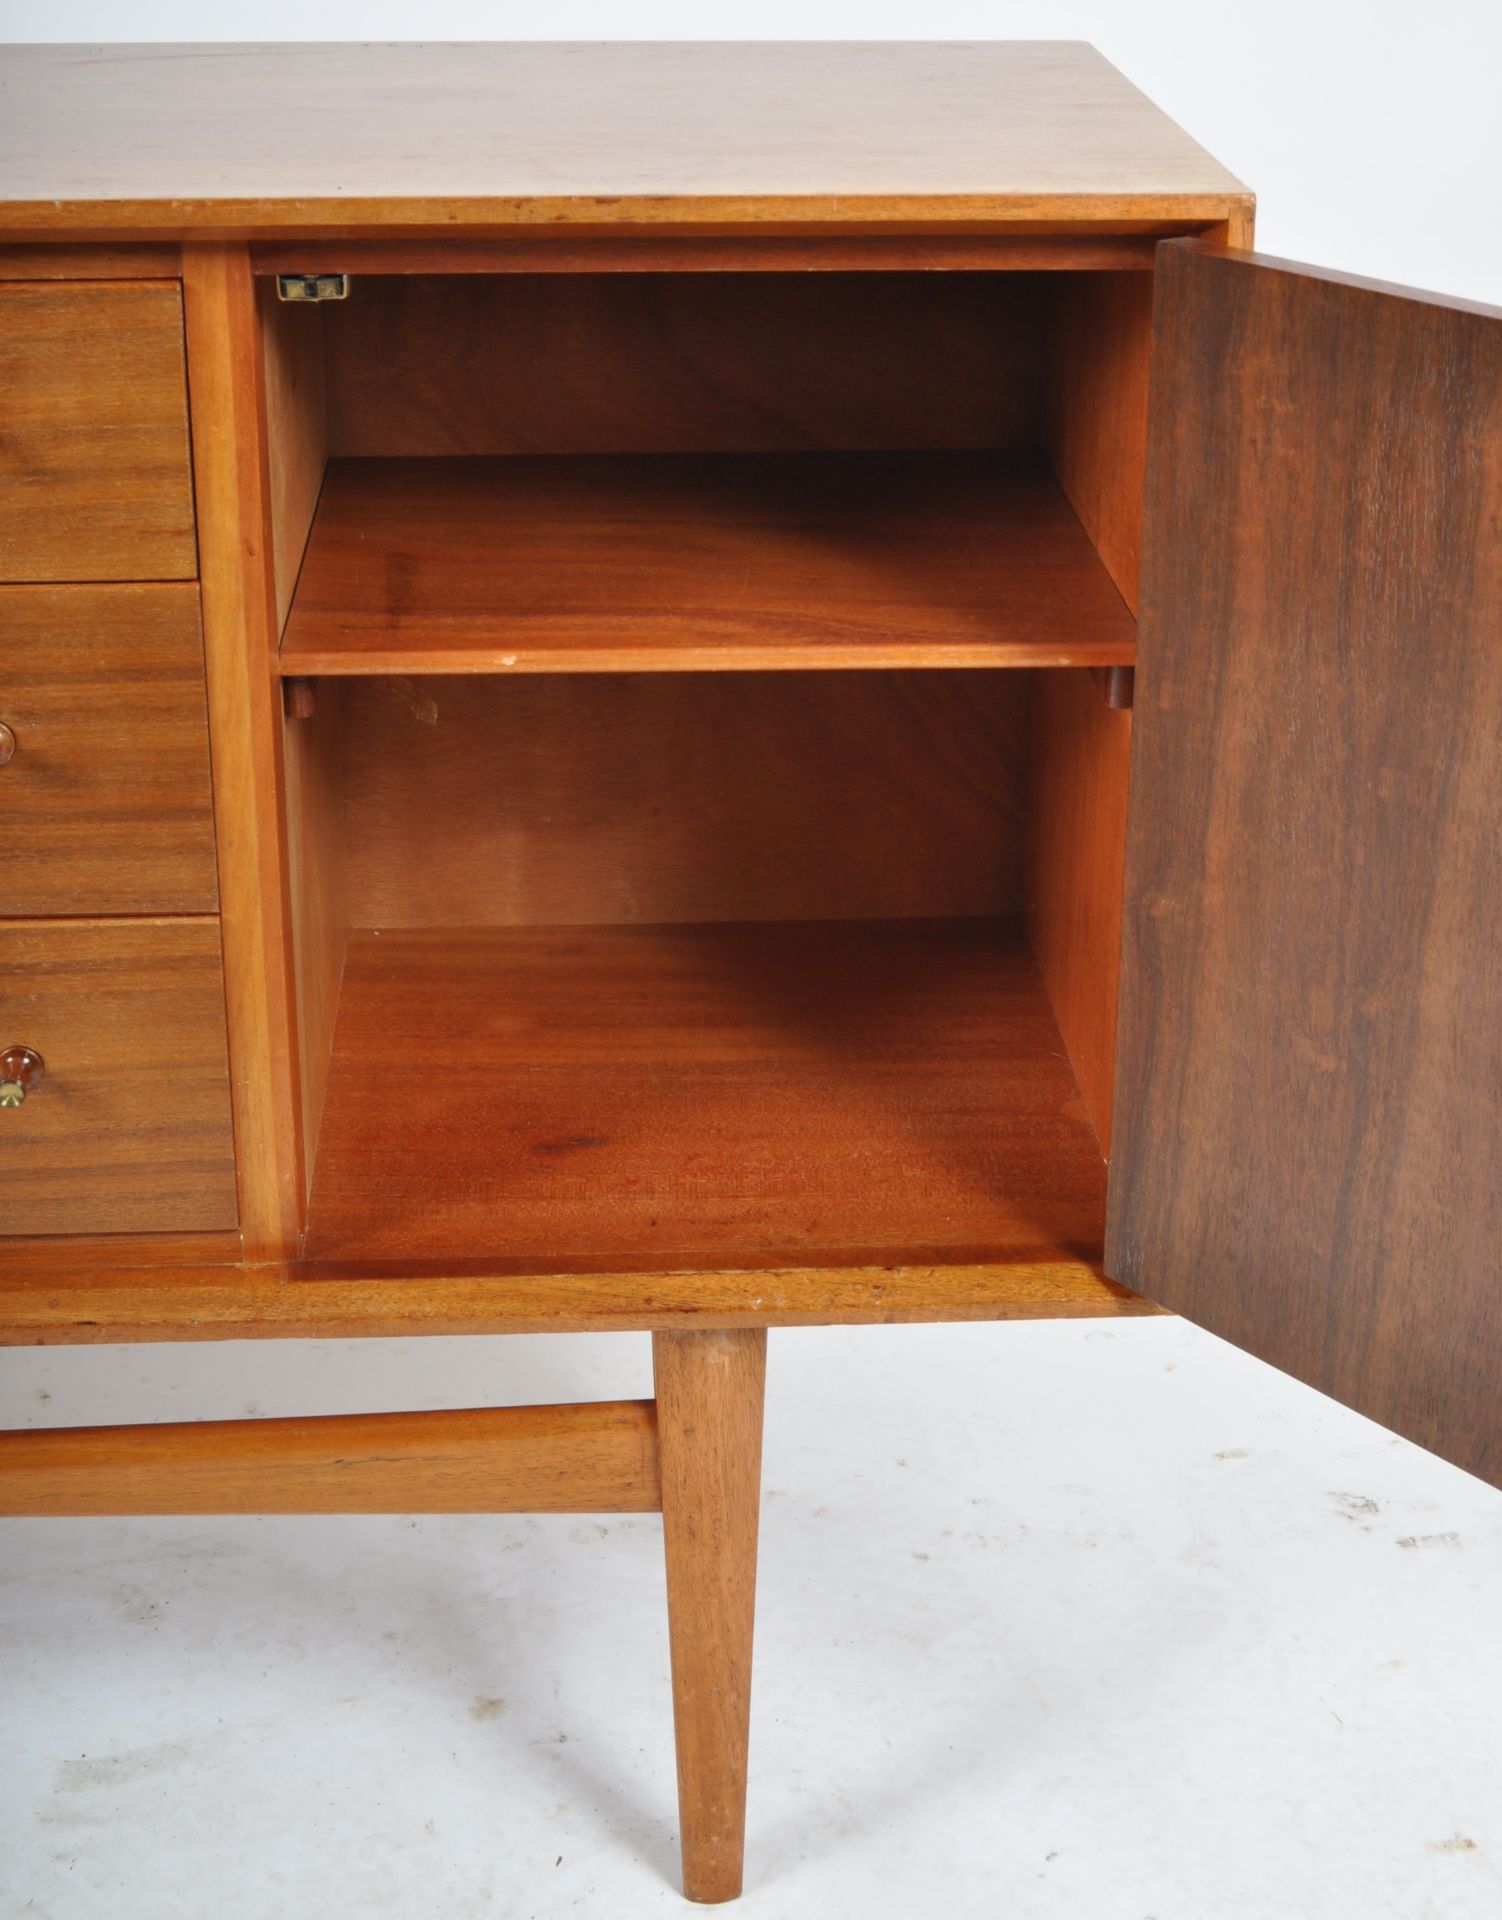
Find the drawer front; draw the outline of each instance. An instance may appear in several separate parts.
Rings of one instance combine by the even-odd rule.
[[[42,1070],[18,1105],[0,1104],[0,1231],[17,1234],[189,1231],[234,1227],[237,1218],[221,961],[217,921],[0,922],[0,1051],[25,1047],[41,1058]]]
[[[172,282],[9,283],[0,287],[0,501],[0,581],[184,580],[196,574],[181,298]]]
[[[217,902],[204,672],[196,586],[0,587],[0,915],[214,912]]]

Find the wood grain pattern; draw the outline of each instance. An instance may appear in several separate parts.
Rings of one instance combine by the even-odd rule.
[[[707,928],[445,930],[352,936],[305,1245],[311,1260],[412,1260],[414,1221],[427,1260],[481,1259],[518,1272],[992,1262],[1093,1257],[1099,1244],[1105,1168],[1035,968],[1014,929],[986,920]]]
[[[1207,229],[1203,237],[1208,241],[1235,249],[1250,250],[1254,243],[1256,208],[1254,196],[1249,194],[1229,207],[1223,229]]]
[[[180,273],[180,249],[170,244],[74,246],[39,243],[0,246],[0,281],[14,280],[27,281],[113,279],[175,279]]]
[[[1026,814],[1025,895],[1029,941],[1104,1155],[1110,1156],[1131,740],[1131,713],[1109,708],[1088,672],[1033,674],[1029,726],[1029,788]]]
[[[295,983],[301,1130],[304,1143],[304,1201],[310,1186],[331,1058],[333,1033],[346,952],[348,919],[345,855],[340,685],[327,683],[319,687],[311,716],[286,723],[283,759],[287,837],[285,852]]]
[[[1028,926],[1032,946],[1104,1153],[1111,1153],[1113,1099],[1131,732],[1129,713],[1109,710],[1121,692],[1092,692],[1082,674],[1047,673],[1033,676],[1027,867]],[[1047,444],[1054,473],[1128,608],[1137,612],[1151,352],[1152,284],[1129,274],[1068,274],[1053,285]],[[1095,679],[1133,669],[1093,669]]]
[[[331,450],[349,456],[751,452],[1025,447],[1036,443],[1042,414],[1045,288],[1032,276],[963,273],[776,271],[699,275],[665,273],[481,275],[358,279],[348,300],[298,314],[304,330],[315,321],[326,338]]]
[[[223,1256],[178,1262],[160,1239],[124,1236],[112,1252],[70,1241],[40,1259],[36,1242],[0,1243],[0,1344],[23,1345],[260,1338],[327,1338],[550,1331],[627,1331],[755,1325],[794,1326],[1118,1317],[1159,1312],[1144,1298],[1101,1277],[1098,1260],[1063,1256],[1047,1259],[1000,1251],[994,1263],[578,1274],[515,1274],[481,1263],[431,1263],[418,1257],[372,1265],[290,1262],[242,1266]]]
[[[201,601],[207,682],[241,1226],[248,1256],[264,1259],[294,1252],[302,1222],[305,1191],[289,878],[285,861],[281,691],[276,670],[277,640],[263,350],[248,257],[242,247],[204,244],[185,248],[183,278],[198,517],[201,528]]]
[[[0,771],[0,914],[23,915],[213,912],[217,897],[202,646],[196,589],[187,583],[156,586],[0,587],[0,718],[16,736],[15,756]]]
[[[0,1239],[0,1275],[22,1286],[34,1283],[54,1286],[61,1280],[80,1280],[92,1274],[167,1265],[223,1272],[239,1263],[242,1254],[238,1228],[197,1233],[72,1234],[64,1238],[7,1235]]]
[[[18,1108],[0,1113],[0,1220],[9,1234],[55,1234],[202,1231],[235,1224],[235,1192],[219,934],[214,920],[0,921],[0,1045],[25,1044],[43,1055],[45,1082]]]
[[[1153,281],[1132,274],[1073,274],[1052,284],[1048,443],[1054,473],[1128,607],[1136,612],[1140,564],[1152,327]]]
[[[1151,272],[1157,235],[1092,232],[1084,221],[1066,231],[1034,234],[807,235],[746,232],[731,236],[681,236],[668,231],[622,237],[528,236],[485,241],[454,239],[444,235],[408,240],[289,240],[252,245],[252,261],[257,275],[343,271],[355,275],[683,274],[919,271],[926,273],[1037,272],[1114,270]],[[4,275],[6,252],[38,252],[42,249],[0,249],[0,275]]]
[[[1020,913],[1026,741],[1026,674],[953,672],[555,676],[320,682],[319,706],[341,697],[348,923],[357,927],[602,924],[994,915]]]
[[[0,283],[0,393],[4,393],[5,427],[0,439],[0,486],[6,505],[0,524],[0,580],[8,582],[186,579],[196,572],[180,296],[171,283],[93,281],[80,283]]]
[[[0,119],[0,208],[9,237],[75,232],[125,237],[442,231],[492,233],[531,226],[610,231],[644,223],[716,229],[792,222],[843,230],[940,221],[1001,226],[1089,220],[1097,225],[1224,220],[1246,191],[1090,48],[1077,43],[762,43],[206,46],[184,48],[7,47],[0,50],[6,112]],[[401,101],[401,160],[379,137]]]
[[[661,1505],[653,1402],[632,1402],[13,1431],[0,1433],[0,1515],[651,1512]]]
[[[737,1898],[742,1888],[766,1350],[765,1328],[727,1331],[658,1333],[653,1342],[676,1743],[684,1895],[693,1902],[716,1903]]]
[[[279,302],[270,283],[258,280],[256,290],[262,357],[272,555],[278,635],[286,620],[323,479],[329,443],[322,326],[317,308]]]
[[[333,461],[330,466],[282,646],[284,674],[625,671],[890,666],[1109,665],[1134,659],[1136,625],[1057,488],[1037,464],[983,455],[822,455],[653,458]]]
[[[1502,315],[1257,258],[1165,247],[1160,279],[1118,1088],[1110,1257],[1116,1276],[1478,1474],[1502,1481],[1502,1298],[1495,1283],[1502,1232],[1502,837],[1497,832],[1502,773],[1502,536]]]

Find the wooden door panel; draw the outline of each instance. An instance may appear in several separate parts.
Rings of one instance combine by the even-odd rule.
[[[1108,1259],[1112,1275],[1470,1469],[1502,1483],[1502,405],[1502,314],[1188,243],[1160,248]]]

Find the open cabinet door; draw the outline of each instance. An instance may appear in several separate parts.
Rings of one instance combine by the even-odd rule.
[[[1502,313],[1190,243],[1160,246],[1107,1269],[1114,1277],[1493,1482],[1502,1483]]]

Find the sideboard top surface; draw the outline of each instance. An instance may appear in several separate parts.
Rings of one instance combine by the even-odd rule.
[[[0,47],[0,238],[128,239],[498,231],[519,227],[809,226],[848,231],[936,222],[996,226],[1087,222],[1124,229],[1214,221],[1250,201],[1246,189],[1086,43],[1026,41],[965,43],[635,43],[32,45]]]

